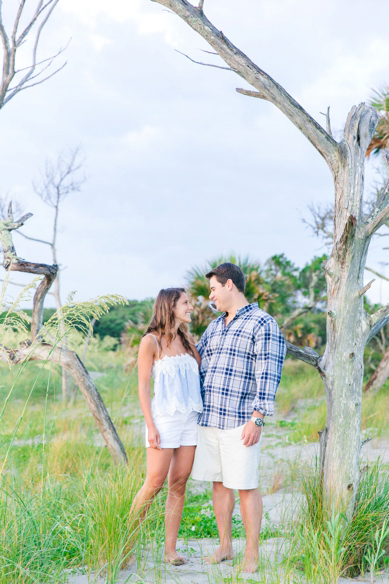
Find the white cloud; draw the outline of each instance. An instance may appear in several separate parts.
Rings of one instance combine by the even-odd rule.
[[[389,41],[383,38],[373,38],[363,52],[353,52],[353,48],[344,43],[337,48],[335,58],[328,69],[318,74],[317,78],[314,83],[304,88],[301,94],[302,100],[309,102],[317,107],[322,106],[323,102],[334,105],[343,104],[349,104],[350,110],[355,100],[368,99],[372,87],[374,87],[380,78],[382,83],[388,77],[389,71],[388,63]]]
[[[160,141],[163,135],[163,132],[161,128],[149,125],[145,125],[139,130],[131,131],[125,134],[123,138],[123,142],[129,145],[138,149],[144,149],[149,148],[151,144],[155,144],[156,142]]]
[[[94,33],[90,34],[90,37],[92,44],[96,50],[96,51],[100,51],[105,47],[110,44],[112,44],[113,40],[98,34],[92,34]]]

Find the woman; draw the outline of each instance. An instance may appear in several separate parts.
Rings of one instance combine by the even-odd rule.
[[[165,519],[165,561],[174,565],[180,565],[186,563],[185,559],[177,554],[176,547],[177,538],[184,502],[186,483],[192,467],[197,441],[197,423],[198,413],[202,411],[199,376],[200,357],[188,329],[192,308],[184,288],[168,288],[160,291],[155,302],[152,320],[140,344],[138,360],[139,398],[146,424],[147,474],[144,484],[134,499],[132,510],[144,516],[154,497],[161,489],[168,475],[168,492]],[[154,379],[154,399],[150,401],[150,379],[152,375]]]

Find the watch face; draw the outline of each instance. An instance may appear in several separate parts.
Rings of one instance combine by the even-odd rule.
[[[263,422],[261,418],[257,418],[255,422],[255,425],[260,426],[264,425],[263,424]]]

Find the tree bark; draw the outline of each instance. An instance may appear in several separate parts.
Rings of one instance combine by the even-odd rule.
[[[304,350],[288,345],[288,352],[316,367],[324,379],[327,397],[327,418],[326,429],[321,433],[320,445],[324,495],[329,507],[346,513],[350,517],[353,510],[359,482],[360,427],[361,417],[364,348],[369,339],[389,320],[389,305],[370,317],[365,312],[363,306],[363,277],[367,251],[372,235],[389,216],[388,196],[379,201],[367,221],[363,221],[362,210],[365,154],[374,133],[378,116],[373,108],[362,104],[353,107],[348,116],[342,141],[338,143],[275,81],[255,64],[235,46],[205,17],[202,7],[195,7],[186,0],[153,0],[173,11],[205,39],[229,66],[258,91],[237,90],[242,93],[270,101],[279,108],[316,148],[326,161],[333,175],[335,190],[334,221],[334,246],[325,270],[328,288],[327,345],[323,358]]]

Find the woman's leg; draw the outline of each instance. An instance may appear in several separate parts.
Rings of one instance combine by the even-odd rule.
[[[182,563],[186,560],[177,556],[176,547],[177,537],[181,519],[184,502],[186,485],[188,479],[192,468],[196,446],[182,446],[175,450],[172,457],[168,480],[168,496],[166,504],[166,510],[165,523],[166,527],[165,550],[165,557],[166,561],[174,563],[175,560]]]
[[[140,518],[143,520],[152,501],[155,496],[162,488],[168,473],[174,450],[170,448],[163,449],[147,448],[147,473],[145,481],[140,490],[135,497],[132,504],[131,512],[136,514],[139,513]]]

